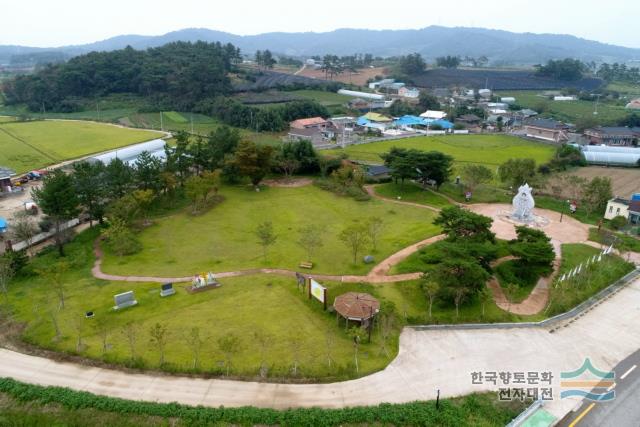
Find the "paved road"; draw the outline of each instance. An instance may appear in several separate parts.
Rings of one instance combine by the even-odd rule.
[[[114,370],[59,362],[0,349],[0,377],[11,377],[24,382],[60,386],[128,399],[219,406],[233,406],[252,405],[277,408],[314,406],[335,407],[370,405],[386,402],[396,403],[435,398],[436,390],[440,388],[443,398],[482,391],[495,390],[499,387],[491,384],[472,385],[470,373],[480,371],[526,372],[531,371],[552,371],[554,375],[553,387],[559,387],[559,372],[577,369],[588,356],[599,369],[608,370],[637,350],[640,337],[640,279],[573,322],[553,333],[543,328],[530,328],[463,330],[417,330],[406,327],[401,335],[399,355],[382,371],[356,380],[327,384],[282,384],[202,379],[152,374],[130,374]],[[551,402],[544,408],[560,419],[577,405],[578,401],[565,400]]]
[[[640,425],[640,349],[614,367],[616,381],[614,388],[616,395],[614,401],[594,403],[590,401],[584,401],[576,411],[567,415],[558,425],[562,427],[590,426],[607,427],[636,427]],[[595,389],[600,393],[603,389]]]

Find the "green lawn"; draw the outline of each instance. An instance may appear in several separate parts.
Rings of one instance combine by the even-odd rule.
[[[158,138],[161,134],[144,130],[126,129],[111,125],[90,122],[76,121],[50,121],[15,122],[0,123],[0,164],[13,168],[18,172],[22,172],[79,157],[140,142]]]
[[[245,187],[223,187],[221,193],[226,199],[203,215],[194,217],[186,210],[173,216],[157,220],[156,224],[139,234],[144,248],[140,253],[122,258],[107,254],[104,264],[105,272],[124,275],[187,276],[204,271],[225,271],[266,267],[297,269],[299,263],[308,257],[297,243],[300,228],[312,224],[322,227],[324,244],[313,257],[314,273],[339,274],[364,274],[372,267],[361,262],[363,255],[372,254],[378,261],[409,245],[438,233],[438,228],[431,224],[435,214],[425,209],[402,206],[379,200],[357,202],[350,198],[340,197],[312,186],[300,188],[264,188],[259,194]],[[347,225],[376,216],[383,219],[384,227],[379,240],[377,251],[367,248],[361,251],[355,265],[350,251],[337,237]],[[263,259],[263,252],[254,233],[258,223],[271,220],[277,236],[276,244],[269,249],[267,259]]]
[[[585,117],[595,117],[603,124],[612,124],[625,116],[630,112],[624,108],[624,106],[602,101],[598,103],[598,115],[594,116],[595,102],[578,100],[574,101],[555,101],[539,96],[537,91],[505,91],[496,95],[501,96],[511,96],[516,98],[516,103],[524,108],[530,108],[539,112],[543,112],[560,120],[574,123],[579,119]]]
[[[473,163],[486,165],[495,172],[499,165],[512,158],[532,158],[539,164],[545,163],[551,159],[555,149],[550,145],[533,142],[507,135],[449,135],[441,136],[419,137],[370,143],[348,147],[343,151],[352,159],[377,163],[383,163],[379,155],[387,152],[393,147],[431,151],[439,151],[454,157],[456,163]]]
[[[423,189],[419,185],[412,182],[398,183],[399,184],[392,182],[380,184],[375,186],[375,192],[381,196],[398,200],[422,204],[438,208],[442,208],[451,206],[451,203],[444,197],[431,191]]]

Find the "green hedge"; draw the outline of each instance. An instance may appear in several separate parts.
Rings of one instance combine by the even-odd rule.
[[[0,378],[0,392],[9,395],[18,401],[24,402],[29,401],[41,404],[59,404],[66,408],[73,410],[90,408],[108,412],[179,419],[188,424],[228,423],[242,425],[321,426],[331,426],[345,424],[366,424],[432,426],[457,426],[461,425],[502,426],[516,416],[527,404],[518,403],[499,403],[495,394],[476,394],[449,400],[441,400],[439,411],[435,406],[435,402],[416,402],[404,404],[382,404],[377,406],[336,409],[305,408],[281,410],[251,407],[229,408],[224,407],[212,408],[199,406],[195,407],[173,403],[166,404],[151,402],[132,401],[116,398],[106,397],[60,387],[47,387],[22,383],[8,378]]]

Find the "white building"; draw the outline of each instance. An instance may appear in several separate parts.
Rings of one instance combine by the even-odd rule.
[[[384,100],[386,96],[379,94],[375,94],[366,92],[354,91],[345,89],[341,89],[336,93],[343,95],[372,100]]]
[[[605,219],[610,220],[617,216],[621,216],[628,219],[629,217],[629,209],[630,201],[626,199],[619,198],[615,198],[608,201],[604,217]]]
[[[434,120],[439,120],[444,119],[447,115],[447,113],[443,111],[429,110],[427,110],[427,111],[419,115],[421,117]]]
[[[408,87],[404,86],[406,87],[401,87],[398,91],[399,96],[406,98],[417,99],[420,95],[420,90],[414,87]]]

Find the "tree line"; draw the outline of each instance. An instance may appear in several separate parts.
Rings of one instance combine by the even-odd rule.
[[[241,59],[240,50],[231,44],[196,42],[173,42],[160,47],[143,50],[136,50],[130,47],[108,52],[93,52],[73,58],[65,63],[50,65],[31,75],[19,76],[5,83],[3,89],[8,105],[26,104],[31,111],[53,110],[63,112],[71,112],[81,107],[80,98],[94,98],[116,93],[130,93],[153,98],[170,105],[175,109],[188,110],[198,101],[206,98],[231,93],[231,83],[228,74]]]

